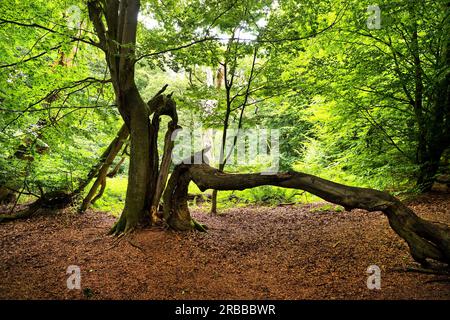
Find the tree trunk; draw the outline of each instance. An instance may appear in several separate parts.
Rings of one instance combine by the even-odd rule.
[[[197,229],[196,224],[191,218],[187,204],[187,190],[189,182],[193,181],[203,192],[207,189],[226,190],[242,190],[263,185],[270,185],[304,190],[335,204],[342,205],[347,210],[358,208],[370,211],[381,211],[386,215],[393,230],[407,242],[412,256],[416,261],[424,265],[427,263],[426,258],[450,264],[450,228],[445,225],[427,221],[419,217],[410,209],[404,205],[397,199],[387,193],[372,189],[347,186],[304,173],[295,172],[281,173],[273,175],[249,174],[226,174],[205,164],[183,165],[177,166],[169,181],[167,189],[164,195],[164,217],[167,223],[175,230],[188,230]]]
[[[421,60],[421,52],[419,44],[418,26],[415,18],[417,14],[417,9],[411,2],[410,11],[412,18],[411,52],[413,57],[414,75],[414,95],[413,104],[418,130],[417,162],[420,167],[417,179],[417,185],[421,192],[425,192],[430,191],[436,179],[439,167],[441,155],[449,145],[448,113],[450,92],[449,88],[450,74],[449,70],[450,56],[448,34],[449,27],[447,22],[442,31],[443,38],[441,40],[442,45],[440,49],[441,53],[436,62],[437,71],[441,76],[433,86],[433,92],[429,109],[424,107],[424,73]],[[443,9],[444,17],[448,17],[450,7],[447,2]]]
[[[98,187],[102,186],[105,184],[108,171],[115,158],[121,149],[122,149],[123,145],[129,134],[128,128],[124,125],[123,125],[116,136],[100,159],[99,163],[92,169],[87,178],[78,188],[73,194],[77,194],[81,192],[94,177],[98,177],[97,178],[84,199],[79,211],[84,212],[88,208],[97,192]]]
[[[176,130],[182,128],[177,125],[177,121],[175,117],[171,122],[169,122],[167,131],[165,136],[164,143],[164,151],[160,166],[155,188],[154,194],[152,198],[151,209],[151,213],[152,223],[156,223],[158,221],[163,217],[159,214],[158,209],[161,199],[164,190],[166,186],[169,173],[170,166],[172,158],[172,151],[174,147],[174,141],[172,136]]]
[[[107,175],[108,178],[112,178],[116,176],[118,173],[126,158],[126,154],[125,156],[127,146],[125,146],[123,151],[122,154],[121,158],[115,166]]]
[[[146,210],[148,206],[147,196],[149,191],[150,177],[151,171],[150,142],[151,138],[150,133],[150,109],[140,96],[135,87],[124,96],[126,106],[131,106],[129,115],[130,127],[130,160],[128,176],[128,183],[124,209],[119,219],[112,229],[110,233],[117,234],[131,231],[144,219]]]
[[[251,85],[254,78],[255,67],[258,49],[258,47],[255,47],[252,62],[251,69],[244,96],[244,100],[240,106],[241,108],[237,127],[238,133],[233,137],[233,142],[227,155],[225,155],[225,147],[227,135],[226,132],[229,126],[229,120],[232,110],[231,108],[233,100],[238,96],[231,97],[231,91],[234,80],[234,72],[232,71],[231,78],[228,82],[228,71],[227,62],[223,66],[223,74],[225,82],[226,96],[226,111],[223,128],[222,142],[219,163],[219,171],[223,171],[227,161],[231,155],[237,143],[238,135],[239,131],[242,129],[244,112],[247,105],[250,94]],[[217,214],[217,200],[218,192],[217,190],[213,190],[211,198],[211,214]],[[230,48],[230,44],[227,49],[227,52]],[[233,39],[229,40],[233,42]],[[237,51],[235,55],[236,58]]]
[[[210,212],[212,215],[217,214],[217,199],[218,191],[214,189],[212,192],[211,197],[211,208]]]
[[[449,123],[450,105],[450,41],[448,35],[450,31],[450,25],[445,23],[441,32],[443,37],[441,41],[440,56],[437,57],[437,74],[441,75],[433,87],[433,92],[432,96],[434,100],[431,101],[427,125],[428,128],[427,135],[423,135],[424,142],[419,142],[419,157],[422,161],[418,163],[421,165],[417,182],[418,187],[423,191],[429,191],[433,185],[438,171],[441,156],[450,145],[450,127]],[[447,2],[442,9],[443,16],[447,18],[450,13],[450,3]]]
[[[419,172],[417,180],[417,186],[421,192],[427,192],[431,190],[436,178],[438,171],[441,157],[443,150],[438,150],[437,152],[425,151],[421,158],[423,160],[418,164],[420,165]]]
[[[155,166],[154,159],[151,155],[151,149],[154,133],[151,129],[149,116],[156,110],[144,102],[138,91],[136,84],[134,80],[136,60],[135,52],[138,17],[140,6],[140,0],[105,1],[89,0],[88,5],[89,17],[92,22],[99,40],[98,46],[104,51],[116,97],[118,109],[130,133],[130,160],[127,190],[124,209],[120,218],[110,231],[114,234],[119,234],[134,229],[140,221],[144,220],[145,214],[151,202],[147,197],[152,194],[152,178],[155,174],[152,170]]]
[[[174,130],[178,128],[177,122],[176,105],[169,95],[161,95],[167,86],[164,86],[147,104],[143,102],[136,88],[134,99],[127,102],[135,106],[130,114],[130,124],[131,128],[130,139],[130,164],[129,168],[127,193],[125,203],[125,207],[120,218],[111,231],[113,234],[125,233],[134,229],[139,223],[144,222],[150,223],[151,211],[152,206],[157,207],[161,193],[166,183],[171,159],[171,152],[173,147],[173,143],[170,139]],[[159,169],[159,159],[157,149],[157,142],[159,127],[159,117],[166,114],[172,118],[166,136],[166,144],[161,167]],[[154,113],[152,122],[150,122],[150,114]]]

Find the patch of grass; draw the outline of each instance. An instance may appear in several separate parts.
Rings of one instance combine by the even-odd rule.
[[[17,204],[28,204],[33,202],[37,200],[38,198],[32,195],[26,195],[22,194],[19,198],[17,202]]]
[[[218,191],[218,210],[239,207],[244,207],[249,205],[274,206],[283,203],[310,203],[319,201],[321,199],[304,191],[271,186],[262,186],[240,191]],[[112,178],[108,178],[106,188],[102,197],[96,201],[92,208],[97,210],[109,212],[114,216],[118,217],[123,209],[125,200],[127,184],[127,176],[119,176]],[[202,195],[211,194],[213,190],[207,190],[202,193],[195,183],[191,182],[189,185],[188,193],[194,195]],[[189,204],[194,207],[200,206],[209,208],[210,200],[206,202],[197,203],[194,201]],[[86,192],[89,190],[90,186],[87,187]]]
[[[103,196],[95,202],[92,208],[102,211],[106,211],[111,213],[114,216],[118,217],[122,211],[125,203],[125,199],[127,186],[127,176],[118,176],[113,178],[108,178],[105,190]],[[90,186],[87,187],[86,190],[89,190]]]
[[[311,209],[310,212],[325,212],[329,211],[336,212],[342,212],[346,210],[342,207],[342,206],[330,204],[324,204],[324,205]]]
[[[190,183],[188,187],[188,193],[191,194],[202,194],[201,190],[198,187],[194,182],[190,182]],[[208,190],[203,193],[207,194],[213,192],[210,190]]]

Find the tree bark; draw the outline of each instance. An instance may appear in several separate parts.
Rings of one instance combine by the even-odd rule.
[[[145,213],[148,206],[147,196],[149,192],[151,168],[150,131],[150,124],[149,122],[150,110],[147,105],[140,96],[136,88],[134,88],[126,95],[125,104],[132,107],[129,114],[130,126],[130,162],[128,176],[128,184],[124,209],[119,219],[110,232],[115,234],[119,234],[123,232],[128,232],[134,229],[145,217]]]
[[[130,162],[128,176],[128,183],[124,209],[119,219],[110,231],[115,235],[133,230],[141,221],[145,220],[151,201],[148,197],[153,193],[153,182],[155,163],[155,158],[151,156],[152,144],[155,132],[151,132],[150,115],[156,110],[144,102],[138,91],[134,78],[136,58],[135,56],[136,38],[140,0],[113,0],[109,1],[89,0],[88,4],[89,16],[94,26],[99,42],[98,46],[105,52],[105,56],[110,73],[119,111],[130,133]]]
[[[169,173],[170,166],[172,159],[172,153],[174,146],[173,133],[174,135],[175,130],[182,128],[177,125],[177,121],[175,117],[171,122],[169,122],[164,141],[164,151],[156,183],[155,192],[152,199],[151,208],[151,213],[152,223],[156,223],[158,221],[162,218],[158,211],[159,206],[163,192],[166,186]]]
[[[439,168],[441,155],[444,150],[438,150],[434,151],[427,150],[419,152],[422,153],[421,160],[418,165],[420,166],[416,184],[418,188],[421,192],[427,192],[431,190],[433,186],[437,176]],[[430,149],[429,147],[425,149]]]
[[[419,37],[417,19],[417,9],[412,3],[409,10],[412,16],[411,52],[413,57],[414,75],[414,93],[413,106],[418,128],[417,162],[420,167],[416,183],[421,192],[425,192],[430,191],[436,179],[442,154],[450,143],[448,124],[448,118],[450,90],[449,86],[450,80],[450,73],[449,69],[450,55],[448,33],[449,27],[447,22],[443,27],[440,51],[441,55],[436,57],[437,74],[441,75],[434,84],[429,84],[429,86],[433,85],[433,92],[428,110],[424,106],[424,74],[421,58],[421,52],[419,44]],[[450,12],[450,6],[447,2],[443,9],[444,17],[447,17]]]
[[[130,136],[130,164],[128,176],[128,183],[125,207],[119,220],[113,227],[111,232],[115,234],[124,233],[131,231],[141,222],[151,223],[150,216],[152,205],[157,208],[159,201],[160,195],[166,183],[171,159],[171,153],[173,146],[173,141],[166,146],[161,167],[159,169],[159,160],[157,148],[157,142],[159,127],[159,117],[166,114],[172,118],[166,137],[166,142],[175,128],[178,128],[177,122],[176,105],[171,96],[162,94],[166,87],[165,85],[148,103],[144,103],[136,90],[135,100],[132,105],[141,106],[132,110],[130,114],[131,135]],[[152,122],[150,122],[150,114],[154,114]]]
[[[80,211],[83,212],[88,208],[96,194],[98,188],[104,184],[110,167],[119,152],[122,148],[129,134],[128,128],[124,124],[117,134],[115,138],[110,144],[106,151],[102,156],[98,164],[92,169],[87,178],[78,188],[73,194],[77,194],[82,191],[93,178],[97,177],[94,183],[90,189],[88,193],[84,199],[80,208]]]
[[[226,190],[242,190],[263,185],[270,185],[304,190],[335,204],[342,205],[347,210],[358,208],[370,211],[382,211],[388,219],[390,225],[395,232],[407,242],[412,256],[419,263],[426,265],[428,259],[430,259],[450,264],[450,228],[446,225],[427,221],[419,217],[410,209],[404,205],[397,199],[387,193],[372,189],[347,186],[330,181],[308,174],[297,172],[290,172],[271,175],[262,175],[258,173],[248,174],[228,174],[213,168],[206,164],[200,164],[188,165],[182,164],[177,166],[169,181],[164,197],[164,217],[166,221],[173,229],[182,231],[196,229],[196,225],[190,215],[187,204],[187,191],[189,182],[193,181],[203,192],[207,189]]]
[[[115,166],[107,175],[108,178],[112,178],[116,176],[118,173],[126,158],[126,150],[127,146],[125,146],[120,159]]]

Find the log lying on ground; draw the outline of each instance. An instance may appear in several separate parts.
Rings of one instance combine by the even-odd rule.
[[[450,228],[446,225],[428,221],[419,217],[409,208],[403,204],[399,200],[387,193],[373,189],[353,187],[340,184],[311,175],[298,172],[292,172],[264,175],[258,173],[246,174],[228,174],[213,168],[206,164],[181,164],[176,167],[169,181],[163,198],[164,202],[164,219],[173,229],[182,231],[196,229],[202,229],[191,217],[187,206],[189,181],[193,181],[203,192],[208,189],[225,190],[242,190],[263,185],[270,185],[304,190],[335,204],[341,205],[348,211],[355,208],[364,209],[371,212],[376,211],[381,211],[386,215],[393,230],[408,243],[412,258],[423,265],[427,265],[427,258],[448,264],[450,263]]]
[[[124,124],[118,132],[116,136],[102,155],[97,163],[91,169],[88,175],[73,192],[69,193],[62,191],[54,191],[46,193],[40,188],[41,194],[40,198],[29,205],[29,208],[13,214],[6,214],[0,215],[0,223],[17,219],[27,218],[35,214],[39,208],[64,208],[74,203],[83,191],[94,178],[96,178],[86,197],[83,200],[80,210],[82,212],[86,211],[90,204],[96,201],[102,195],[106,185],[106,177],[114,175],[118,170],[120,165],[124,160],[124,156],[119,162],[112,172],[108,173],[109,169],[117,155],[125,143],[129,135],[128,128]],[[2,200],[3,189],[0,186],[0,200]],[[96,192],[100,186],[100,192]]]
[[[28,218],[36,214],[41,208],[50,209],[61,209],[66,207],[73,202],[73,198],[72,194],[67,193],[60,191],[52,191],[44,194],[38,199],[30,204],[27,208],[20,211],[9,214],[0,214],[0,222],[6,222],[18,219],[23,219]]]

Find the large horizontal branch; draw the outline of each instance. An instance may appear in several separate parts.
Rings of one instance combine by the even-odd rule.
[[[264,185],[269,185],[304,190],[335,204],[341,205],[347,210],[358,208],[370,211],[381,211],[386,215],[393,230],[408,243],[412,257],[422,264],[427,264],[426,258],[450,264],[450,226],[427,221],[419,217],[409,208],[403,204],[399,200],[387,193],[373,189],[348,186],[317,177],[306,173],[294,172],[280,173],[269,175],[264,175],[259,173],[239,174],[228,174],[213,168],[206,164],[187,165],[183,164],[176,167],[168,183],[167,189],[164,195],[164,217],[168,224],[175,229],[182,230],[192,229],[196,226],[192,221],[187,205],[187,193],[189,182],[193,181],[203,192],[207,189],[224,190],[242,190]]]
[[[206,165],[191,165],[190,170],[192,179],[203,192],[208,189],[225,190],[243,190],[263,185],[270,185],[288,188],[301,189],[316,195],[326,200],[343,206],[348,210],[355,208],[359,208],[371,211],[378,211],[387,208],[394,201],[398,200],[386,193],[372,189],[347,186],[311,175],[303,173],[295,172],[272,174],[263,175],[259,173],[239,174],[224,173]]]

